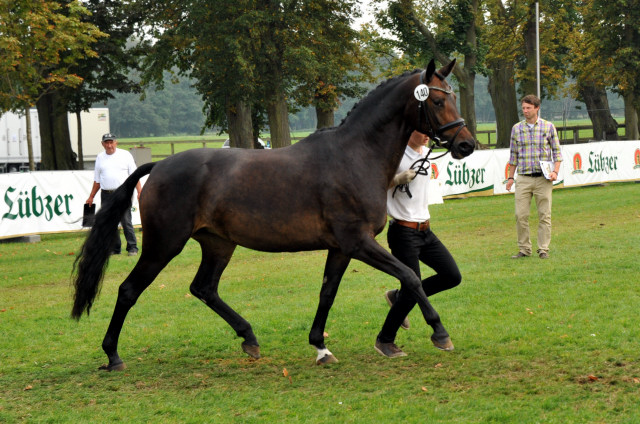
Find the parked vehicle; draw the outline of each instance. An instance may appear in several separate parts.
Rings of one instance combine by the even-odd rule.
[[[26,116],[8,112],[0,115],[0,172],[17,172],[29,170]],[[86,112],[81,112],[83,148],[83,158],[86,164],[93,164],[97,155],[103,150],[100,143],[101,135],[110,131],[109,126],[109,108],[93,108]],[[37,170],[41,161],[41,141],[37,109],[30,109],[33,155]],[[77,154],[77,127],[76,114],[69,114],[68,117],[70,137],[73,151]]]
[[[271,149],[270,143],[268,141],[266,142],[263,140],[259,138],[258,139],[258,143],[260,143],[263,149]],[[226,139],[222,146],[222,148],[230,148],[230,139]]]

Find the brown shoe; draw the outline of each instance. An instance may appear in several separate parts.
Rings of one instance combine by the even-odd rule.
[[[374,347],[377,352],[384,356],[391,358],[403,357],[408,355],[404,352],[393,343],[384,343],[376,340]]]
[[[540,252],[539,257],[541,259],[548,259],[549,257],[548,253],[546,252]]]
[[[398,290],[390,290],[386,292],[385,293],[385,298],[390,307],[392,307],[397,297]],[[406,330],[410,329],[410,324],[408,318],[409,317],[405,317],[401,325],[402,328]]]
[[[527,255],[521,252],[519,252],[515,255],[511,256],[511,259],[517,259],[525,257],[527,257],[530,255]]]

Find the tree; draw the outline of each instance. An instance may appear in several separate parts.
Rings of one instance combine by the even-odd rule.
[[[579,12],[576,16],[575,23],[568,39],[572,50],[576,53],[572,55],[570,72],[575,81],[572,91],[576,99],[584,102],[587,107],[587,111],[593,126],[594,140],[618,140],[618,124],[612,116],[610,110],[606,92],[606,87],[612,84],[610,72],[602,66],[601,55],[599,48],[600,29],[594,31],[593,25],[600,19],[593,15],[592,2],[586,1],[579,5]]]
[[[638,121],[638,111],[640,111],[640,52],[637,48],[640,44],[640,27],[638,23],[640,19],[640,11],[636,2],[627,2],[595,0],[586,0],[587,27],[594,31],[591,35],[598,57],[598,67],[606,69],[606,74],[614,90],[623,96],[625,105],[625,123],[627,139],[635,140],[639,138]]]
[[[482,67],[485,49],[478,37],[477,19],[481,17],[480,0],[457,0],[453,2],[435,5],[434,2],[421,2],[422,7],[417,6],[413,0],[396,0],[389,3],[388,12],[380,17],[379,22],[383,28],[391,31],[400,41],[399,46],[403,51],[426,60],[432,57],[442,64],[449,63],[452,57],[459,54],[463,56],[463,60],[459,61],[453,72],[459,83],[460,93],[460,111],[470,131],[475,135],[476,123],[474,99],[475,93],[475,76]]]
[[[291,144],[288,116],[290,110],[297,105],[305,106],[313,102],[313,96],[319,94],[319,99],[329,99],[325,108],[335,107],[337,97],[352,90],[350,72],[354,69],[347,60],[349,53],[354,51],[352,32],[346,30],[348,19],[347,11],[356,6],[354,0],[290,0],[286,1],[264,0],[218,0],[214,7],[209,1],[198,0],[176,3],[167,0],[150,6],[154,11],[150,20],[153,25],[153,35],[158,41],[146,64],[146,80],[161,84],[161,71],[176,67],[181,75],[188,75],[196,81],[195,86],[204,101],[207,114],[207,126],[215,126],[229,131],[232,147],[251,147],[249,140],[256,140],[259,132],[268,120],[273,148]]]
[[[517,30],[517,20],[511,8],[507,8],[501,0],[491,0],[486,2],[487,14],[483,33],[486,44],[490,46],[486,56],[486,63],[489,70],[489,78],[488,89],[496,116],[497,148],[508,148],[510,144],[510,136],[513,125],[519,120],[515,78],[515,61],[520,51]]]
[[[292,94],[297,106],[303,107],[309,104],[315,106],[317,128],[334,127],[334,114],[343,99],[360,97],[367,91],[362,83],[372,81],[373,57],[367,50],[363,37],[352,26],[353,18],[359,16],[359,11],[353,2],[344,1],[338,2],[328,1],[306,1],[301,6],[299,15],[298,26],[292,30],[301,34],[301,39],[305,44],[306,49],[291,57],[295,64],[294,80],[299,81]]]
[[[48,105],[53,108],[57,103],[56,91],[64,87],[77,87],[83,80],[70,70],[81,58],[97,54],[90,48],[96,39],[105,35],[93,25],[81,22],[88,11],[77,2],[58,2],[39,0],[2,0],[0,11],[0,20],[3,24],[0,30],[0,45],[4,54],[0,58],[0,105],[3,110],[23,111],[29,117],[28,111],[33,105],[38,104],[42,142],[42,164],[45,169],[75,169],[75,161],[71,149],[60,146],[56,149],[47,149],[44,136],[52,131],[66,131],[68,139],[68,128],[59,128],[45,116],[48,110],[39,107],[48,97],[55,100]],[[32,142],[28,132],[28,141],[30,161],[30,169],[34,169]]]
[[[78,128],[78,157],[80,169],[84,169],[82,147],[81,112],[87,110],[95,103],[107,101],[114,98],[114,93],[141,93],[141,85],[134,80],[137,74],[132,72],[138,69],[140,58],[145,52],[146,42],[142,41],[136,47],[132,41],[136,34],[136,29],[142,20],[144,13],[137,5],[127,2],[96,0],[86,0],[82,2],[90,13],[84,16],[84,21],[94,25],[108,36],[99,38],[93,46],[98,55],[81,58],[72,70],[83,79],[80,85],[71,90],[63,90],[62,94],[66,109],[75,114]],[[64,120],[68,116],[65,112],[59,119]],[[59,139],[55,142],[59,144],[64,141]]]

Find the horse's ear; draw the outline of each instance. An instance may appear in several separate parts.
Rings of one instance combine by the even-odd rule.
[[[456,59],[454,58],[448,65],[441,68],[438,72],[443,76],[446,78],[451,72],[453,69],[456,63]]]
[[[435,71],[435,62],[432,58],[428,65],[426,71],[426,80],[424,81],[430,81]]]

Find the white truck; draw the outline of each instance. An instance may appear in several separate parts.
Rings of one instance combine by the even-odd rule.
[[[27,142],[26,116],[8,112],[0,115],[0,173],[28,171],[29,167],[29,162]],[[103,134],[110,132],[108,108],[92,108],[87,112],[81,112],[82,125],[83,157],[86,169],[91,169],[97,155],[103,150],[100,141]],[[34,159],[37,168],[41,160],[41,140],[40,136],[37,109],[33,108],[29,110],[31,117],[32,144]],[[68,118],[71,143],[73,151],[77,154],[77,123],[75,114],[69,114]]]

